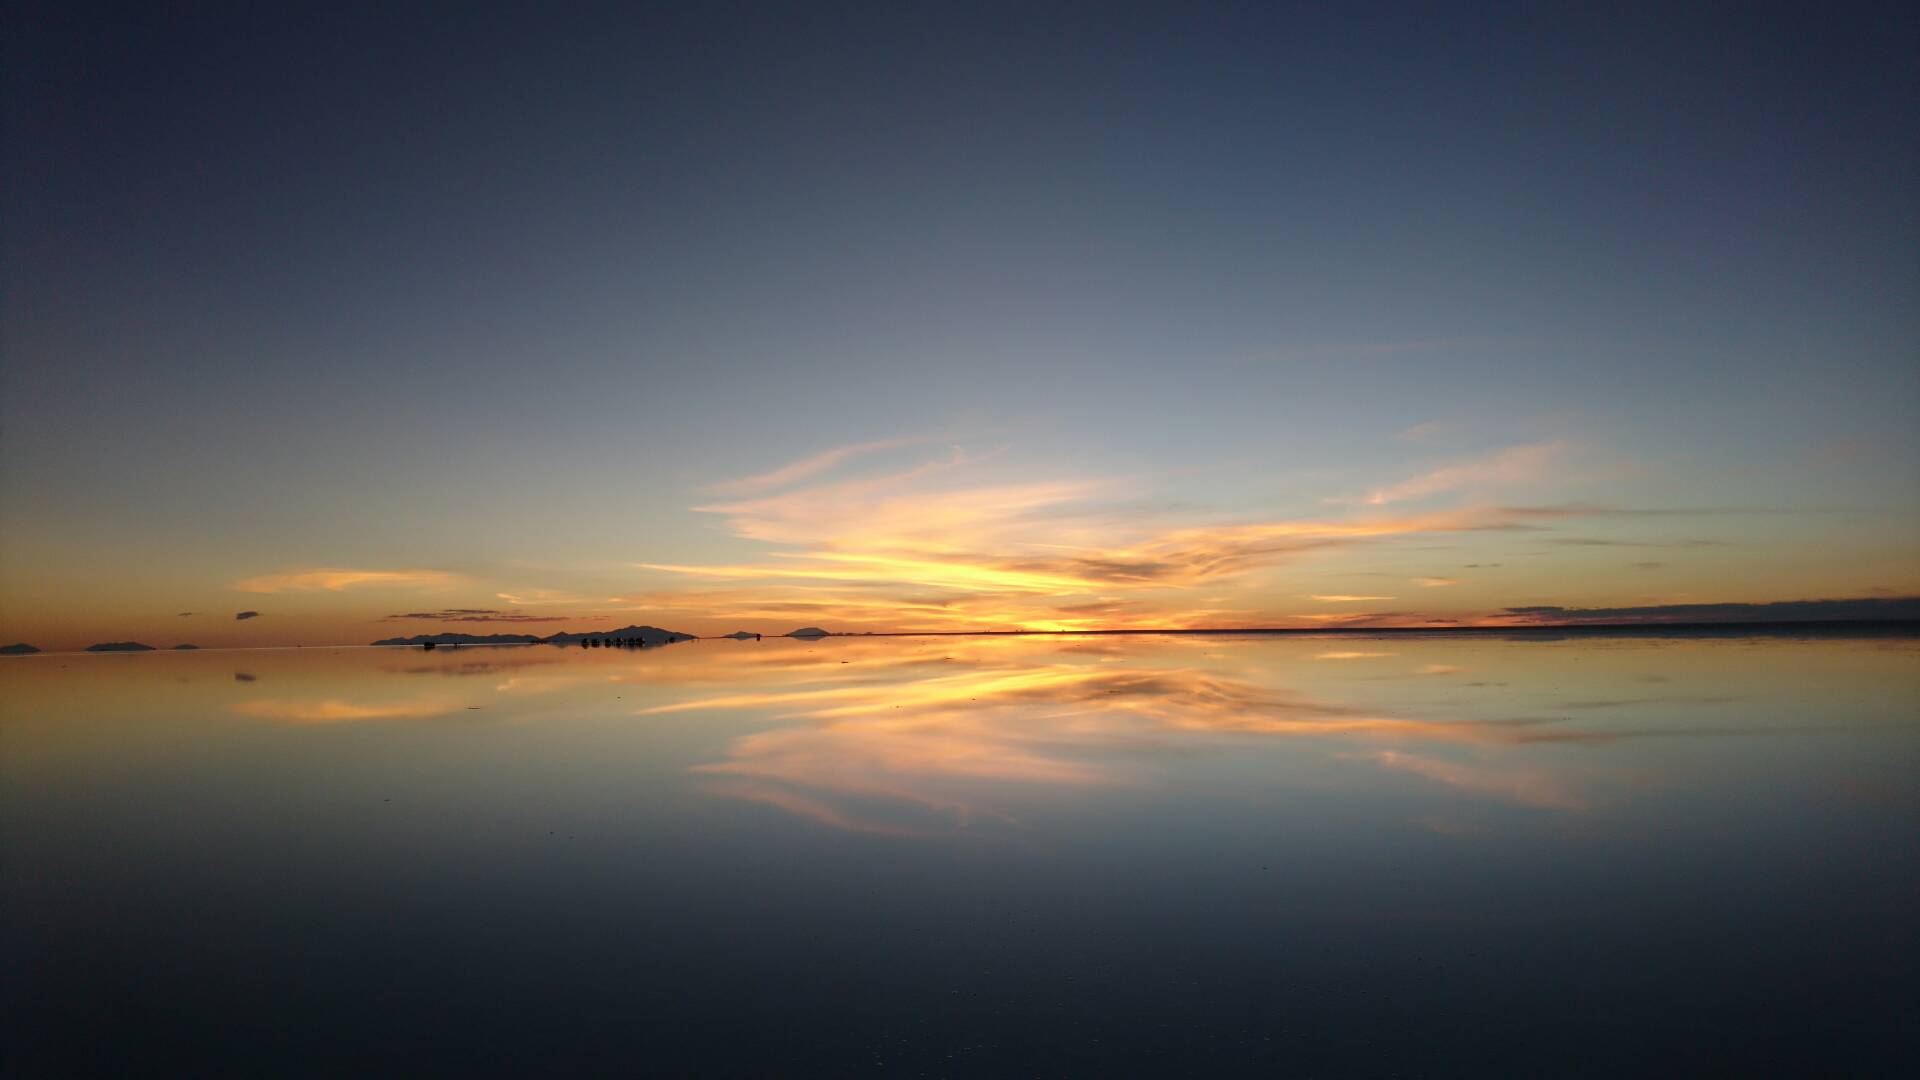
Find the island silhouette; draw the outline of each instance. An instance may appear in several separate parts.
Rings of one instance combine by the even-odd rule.
[[[26,643],[14,643],[0,648],[0,655],[29,655],[39,653],[41,650],[34,646]]]

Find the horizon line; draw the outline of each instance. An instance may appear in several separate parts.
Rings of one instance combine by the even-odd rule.
[[[865,631],[831,632],[818,636],[795,637],[790,633],[758,633],[759,639],[815,641],[827,638],[942,636],[1019,636],[1220,635],[1245,634],[1257,635],[1460,634],[1576,632],[1610,634],[1677,632],[1765,633],[1824,631],[1842,632],[1877,631],[1920,634],[1920,618],[1592,623],[1537,623],[1506,625],[1207,628],[1112,628],[1061,630],[1033,629]],[[6,654],[13,658],[84,655],[127,656],[147,653],[175,655],[202,652],[256,651],[345,648],[417,648],[416,644],[334,643],[177,647],[151,647],[140,650],[93,650],[86,648]],[[474,641],[448,644],[487,647],[550,644],[545,638],[526,641]],[[686,640],[736,640],[730,635],[679,635]],[[436,634],[418,634],[415,638],[431,638]],[[476,635],[469,637],[533,635]]]

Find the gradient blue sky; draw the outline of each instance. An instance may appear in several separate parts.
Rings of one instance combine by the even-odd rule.
[[[0,439],[0,636],[63,644],[144,634],[220,643],[362,640],[387,615],[487,609],[584,625],[602,617],[696,629],[1116,624],[1298,625],[1305,615],[1474,619],[1521,605],[1593,606],[1887,596],[1920,591],[1920,122],[1920,21],[1911,5],[1115,5],[281,5],[127,6],[10,4]],[[1187,561],[1188,571],[1030,587],[955,584],[909,559],[1020,570],[1068,545],[1077,560]],[[1257,552],[1217,574],[1190,572],[1208,529],[1365,522],[1387,540]],[[848,446],[863,447],[795,480],[809,525],[768,541],[766,507],[739,509],[738,481]],[[860,476],[925,512],[927,526],[874,531],[874,507],[843,488]],[[745,571],[852,554],[867,578],[756,577]],[[974,493],[1040,483],[1079,485],[1048,500],[983,511]],[[396,573],[319,588],[315,570]]]

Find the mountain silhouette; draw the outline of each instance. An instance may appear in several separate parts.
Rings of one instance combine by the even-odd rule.
[[[0,648],[0,655],[26,655],[35,654],[41,651],[37,647],[24,643],[15,643]]]
[[[791,632],[785,636],[793,638],[814,639],[830,636],[829,631],[818,627],[805,627]]]
[[[501,634],[479,635],[460,633],[426,634],[377,640],[371,644],[380,646],[551,644],[575,644],[588,641],[630,642],[645,645],[655,645],[694,640],[692,635],[650,626],[631,625],[620,629],[590,632],[559,632],[545,637],[526,634]]]
[[[153,651],[155,647],[137,642],[128,641],[118,642],[98,643],[87,647],[84,651],[91,652],[126,652]]]

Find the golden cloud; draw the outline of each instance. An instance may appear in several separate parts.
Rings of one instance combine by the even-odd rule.
[[[1333,517],[1179,522],[1164,508],[1141,508],[1145,485],[1137,478],[1062,478],[980,482],[988,459],[959,450],[904,468],[846,479],[829,475],[852,459],[929,440],[895,439],[835,448],[763,474],[714,488],[747,497],[696,506],[695,511],[720,516],[733,536],[770,546],[765,556],[748,561],[635,563],[636,568],[701,583],[692,587],[672,586],[619,598],[629,609],[709,619],[801,619],[838,628],[1052,630],[1276,625],[1260,591],[1275,586],[1259,576],[1304,558],[1429,534],[1533,527],[1527,507],[1472,506],[1407,513],[1364,507]],[[1373,503],[1536,476],[1560,450],[1555,443],[1517,448],[1396,485]],[[1298,615],[1302,623],[1361,622],[1385,617],[1422,622],[1417,614]],[[1232,585],[1237,607],[1198,598],[1193,589]],[[1327,594],[1313,600],[1341,604],[1391,600],[1385,596]],[[1452,579],[1422,579],[1424,585],[1453,584]]]
[[[385,570],[330,568],[316,568],[250,577],[234,583],[230,588],[247,593],[274,593],[296,591],[336,591],[365,586],[390,587],[429,587],[461,584],[467,581],[464,576],[444,571],[419,569]]]

